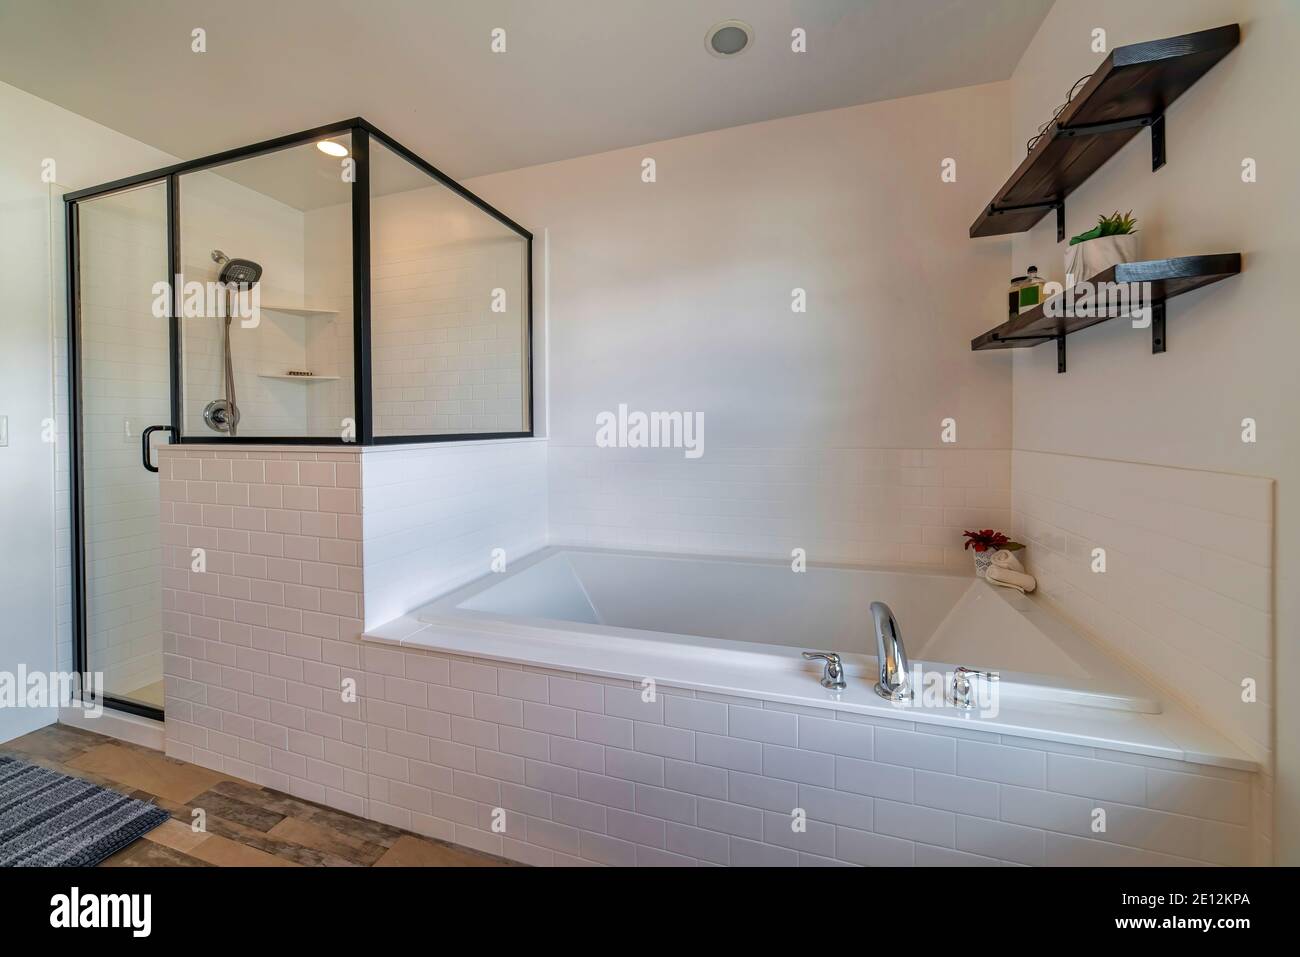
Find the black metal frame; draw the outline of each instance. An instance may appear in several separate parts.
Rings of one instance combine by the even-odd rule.
[[[186,435],[183,430],[180,289],[173,289],[168,318],[170,365],[170,423],[156,427],[170,431],[174,442],[181,444],[361,446],[434,443],[535,436],[533,389],[533,234],[362,117],[352,118],[123,178],[65,194],[67,278],[71,532],[74,668],[84,674],[87,665],[86,636],[83,457],[82,440],[78,203],[120,191],[165,182],[167,209],[168,281],[173,283],[181,264],[179,177],[348,132],[351,137],[351,154],[356,164],[352,185],[353,337],[355,438],[289,436],[221,438],[213,435]],[[526,240],[526,309],[525,338],[527,430],[510,432],[375,436],[373,429],[371,355],[370,145],[372,138]],[[120,711],[161,719],[161,709],[105,695],[105,704]]]

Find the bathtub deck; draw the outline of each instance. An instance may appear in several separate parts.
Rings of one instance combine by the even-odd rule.
[[[156,751],[57,723],[0,745],[0,752],[97,783],[167,808],[173,818],[107,860],[102,866],[416,866],[447,867],[520,866],[472,849],[433,840],[293,797],[162,755]],[[191,812],[198,807],[206,812],[206,834],[191,831]]]

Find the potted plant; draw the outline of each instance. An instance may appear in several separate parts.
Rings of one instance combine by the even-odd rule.
[[[976,531],[963,531],[966,541],[963,549],[973,549],[976,577],[984,577],[994,554],[1000,550],[1014,551],[1025,548],[1023,544],[1012,541],[1004,534],[991,529]]]
[[[1065,258],[1066,288],[1085,281],[1117,264],[1136,261],[1138,257],[1137,222],[1132,216],[1130,211],[1123,215],[1117,211],[1109,216],[1100,216],[1096,226],[1070,239]]]

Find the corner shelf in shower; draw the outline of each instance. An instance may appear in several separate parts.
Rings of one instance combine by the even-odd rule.
[[[313,375],[266,374],[260,372],[259,377],[269,379],[284,381],[299,381],[304,382],[327,381],[337,381],[341,378],[339,376]]]
[[[1222,253],[1119,264],[1091,277],[1087,282],[1093,286],[1104,283],[1126,284],[1150,283],[1152,353],[1163,353],[1167,346],[1165,322],[1167,300],[1237,274],[1241,271],[1241,253]],[[1057,343],[1058,373],[1066,372],[1065,336],[1113,318],[1132,318],[1092,314],[1074,314],[1068,306],[1081,297],[1084,287],[1078,287],[1055,296],[970,341],[972,351],[1031,347],[1053,340]],[[1067,303],[1062,315],[1048,315],[1046,310]]]
[[[266,304],[261,304],[260,309],[265,311],[282,313],[310,318],[338,316],[338,310],[323,309],[300,306],[293,306]]]
[[[1099,169],[1143,128],[1151,129],[1152,169],[1157,171],[1166,161],[1164,117],[1167,108],[1238,44],[1241,30],[1237,24],[1114,48],[1079,93],[1056,117],[1023,161],[969,228],[971,238],[1024,232],[1034,226],[1050,211],[1056,211],[1058,243],[1065,238],[1064,207],[1065,198]]]

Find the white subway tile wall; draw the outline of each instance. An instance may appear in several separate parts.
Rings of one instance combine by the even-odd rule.
[[[466,444],[438,445],[365,452],[364,526],[366,566],[365,599],[367,627],[377,626],[402,615],[446,591],[491,571],[492,550],[502,548],[506,564],[547,544],[547,450],[545,440],[525,439]]]
[[[362,629],[361,520],[361,456],[359,451],[217,451],[172,447],[159,451],[163,552],[163,633],[166,751],[170,755],[357,814],[366,814],[365,726],[361,709],[360,634]]]
[[[1273,481],[1269,479],[1016,450],[1012,456],[1013,533],[1028,544],[1027,567],[1038,579],[1040,592],[1068,616],[1266,765],[1271,751],[1272,699]],[[1096,549],[1104,549],[1105,572],[1097,571]],[[1243,682],[1252,682],[1254,697],[1244,694]]]
[[[915,449],[733,449],[708,447],[699,459],[676,458],[670,450],[581,447],[550,444],[550,536],[552,544],[579,544],[789,558],[792,548],[804,548],[809,561],[905,563],[970,568],[971,558],[962,548],[962,530],[976,528],[1010,529],[1010,453],[1006,450]]]
[[[761,702],[658,686],[654,701],[644,701],[641,683],[446,656],[417,649],[366,643],[361,652],[367,682],[369,814],[378,820],[534,864],[688,865],[1090,864],[1250,864],[1251,774],[1090,749],[1058,753],[1050,745],[965,732],[959,737],[900,721],[866,722],[833,711],[794,714]],[[751,740],[753,734],[801,743],[797,748]]]
[[[385,822],[538,865],[1222,864],[1250,864],[1262,804],[1252,773],[969,731],[960,732],[666,687],[646,702],[640,683],[446,655],[361,640],[360,469],[389,453],[235,452],[170,449],[162,452],[163,536],[169,560],[164,582],[168,754]],[[190,488],[226,469],[250,504],[225,506],[190,501]],[[195,547],[206,548],[207,572],[191,571]],[[348,679],[357,681],[357,701],[342,700]]]

